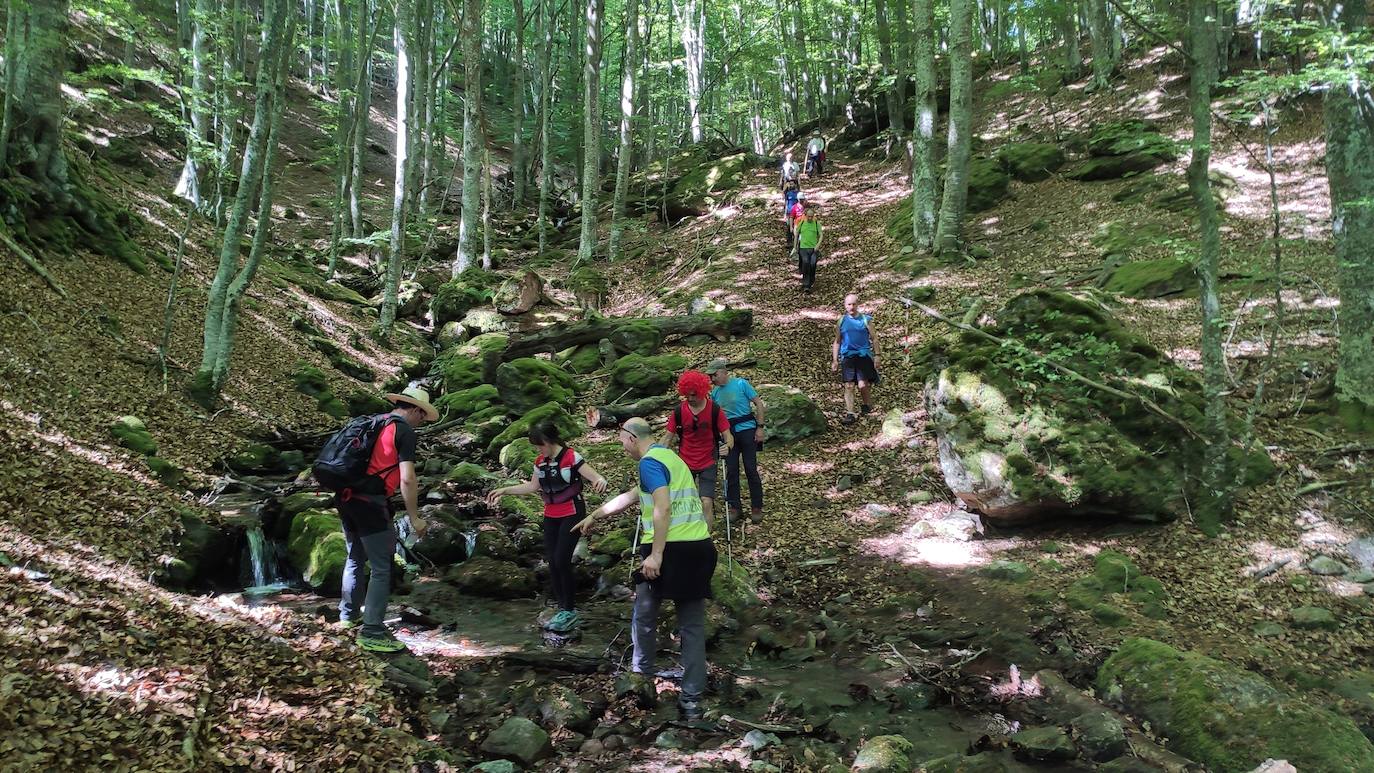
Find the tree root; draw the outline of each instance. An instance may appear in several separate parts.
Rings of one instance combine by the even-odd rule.
[[[6,232],[0,228],[0,240],[13,252],[32,270],[46,282],[53,291],[63,298],[67,298],[67,292],[44,267]]]

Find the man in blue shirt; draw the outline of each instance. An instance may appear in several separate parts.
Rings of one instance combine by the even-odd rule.
[[[750,383],[742,378],[730,376],[726,359],[715,359],[704,368],[715,386],[710,399],[724,411],[734,437],[734,443],[726,458],[726,500],[729,518],[733,521],[741,512],[740,463],[742,459],[749,486],[751,507],[750,521],[756,524],[761,523],[763,516],[763,491],[757,463],[757,452],[762,448],[764,437],[765,404]]]
[[[856,385],[862,399],[861,412],[867,416],[873,409],[871,398],[871,386],[879,382],[877,367],[878,354],[870,316],[859,312],[859,296],[851,292],[844,300],[845,313],[840,319],[832,349],[832,370],[840,371],[845,390],[846,415],[841,422],[852,425],[857,419],[854,402],[854,394]]]

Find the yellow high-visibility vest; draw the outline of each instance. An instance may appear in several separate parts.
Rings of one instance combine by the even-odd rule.
[[[675,452],[661,446],[654,446],[645,454],[645,458],[656,460],[667,468],[669,475],[670,523],[667,538],[668,542],[694,541],[709,538],[709,527],[705,518],[698,489],[689,468]],[[642,542],[646,544],[652,540],[654,535],[653,513],[654,507],[652,492],[646,492],[641,485],[640,490]]]

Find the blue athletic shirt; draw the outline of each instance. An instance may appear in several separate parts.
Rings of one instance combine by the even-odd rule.
[[[872,352],[870,335],[868,327],[871,317],[866,314],[861,314],[857,317],[852,317],[846,313],[839,322],[839,330],[841,342],[840,353],[841,357],[859,356],[872,357]]]
[[[646,457],[640,460],[638,468],[642,491],[652,494],[657,488],[669,485],[670,475],[666,466],[661,461]],[[650,448],[664,448],[659,444],[655,444]]]
[[[747,380],[740,377],[733,377],[724,385],[715,387],[711,394],[711,400],[723,410],[727,418],[732,420],[752,413],[751,401],[757,398],[757,393]],[[750,420],[732,426],[732,432],[757,428],[757,421]]]

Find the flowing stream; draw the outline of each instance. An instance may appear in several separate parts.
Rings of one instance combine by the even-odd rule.
[[[267,538],[260,526],[254,526],[247,531],[247,548],[251,565],[252,585],[244,591],[263,593],[287,587],[288,583],[280,574],[278,550],[276,544]]]

